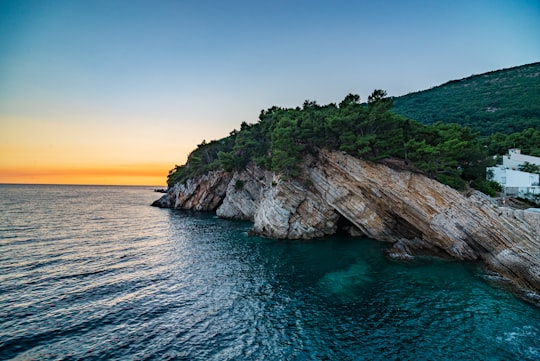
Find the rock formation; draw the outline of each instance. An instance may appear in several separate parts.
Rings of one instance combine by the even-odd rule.
[[[188,179],[185,183],[177,184],[173,187],[163,196],[151,205],[164,208],[190,209],[197,211],[214,211],[220,205],[221,205],[226,194],[226,191],[232,176],[230,173],[222,171],[213,171],[203,175],[192,179]]]
[[[320,151],[317,158],[306,160],[300,179],[286,181],[270,172],[251,166],[241,172],[231,173],[215,171],[173,187],[159,200],[155,202],[155,206],[208,211],[214,211],[221,217],[254,221],[252,233],[275,238],[305,239],[334,234],[340,228],[353,235],[362,235],[392,244],[388,254],[393,257],[406,259],[418,255],[433,255],[462,260],[475,260],[513,282],[515,286],[530,293],[531,298],[540,293],[540,214],[497,207],[483,194],[474,191],[467,197],[453,189],[415,172],[361,160],[339,152]]]

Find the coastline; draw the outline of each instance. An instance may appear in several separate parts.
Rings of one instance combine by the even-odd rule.
[[[477,191],[466,196],[451,188],[417,173],[360,160],[339,152],[322,151],[319,158],[306,161],[302,171],[303,182],[282,179],[277,175],[250,165],[245,171],[233,173],[214,171],[171,188],[154,206],[205,211],[215,211],[217,215],[224,218],[249,220],[253,222],[252,234],[279,239],[310,239],[345,231],[351,235],[364,236],[392,244],[391,253],[397,258],[428,254],[458,260],[475,261],[508,280],[521,295],[528,295],[529,301],[538,304],[540,291],[540,218],[533,223],[529,221],[540,214],[498,207]]]

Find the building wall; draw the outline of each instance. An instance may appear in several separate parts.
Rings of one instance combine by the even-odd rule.
[[[497,181],[500,184],[507,187],[529,187],[538,185],[539,181],[539,175],[505,168],[501,167],[490,167],[489,170],[493,171],[493,180]]]
[[[519,166],[527,162],[531,164],[540,165],[540,157],[536,157],[527,155],[522,155],[520,149],[509,149],[508,154],[503,156],[503,165],[504,167],[517,170]]]
[[[516,148],[514,149],[509,149],[508,154],[503,157],[503,164],[499,166],[487,168],[487,176],[488,180],[494,180],[503,186],[504,190],[507,195],[518,195],[523,196],[529,194],[540,194],[540,175],[538,174],[519,171],[518,168],[526,162],[540,166],[540,157],[535,157],[521,154],[521,150]],[[489,177],[491,172],[494,177]]]
[[[506,193],[514,195],[527,193],[538,194],[540,193],[539,180],[540,176],[537,174],[529,173],[505,168],[503,165],[498,167],[489,167],[488,170],[492,172],[493,176],[492,180],[496,181],[504,187]]]

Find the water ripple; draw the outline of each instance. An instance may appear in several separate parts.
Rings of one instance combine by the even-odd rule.
[[[276,241],[246,236],[250,224],[220,220],[211,215],[159,209],[148,206],[157,196],[147,189],[128,187],[24,186],[0,186],[0,321],[0,360],[396,360],[401,359],[440,360],[537,360],[540,356],[540,313],[538,309],[486,284],[474,265],[428,260],[411,263],[391,262],[384,257],[384,245],[373,241],[339,237],[313,241]]]

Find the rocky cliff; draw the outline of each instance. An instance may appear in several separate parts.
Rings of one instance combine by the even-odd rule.
[[[307,239],[336,233],[339,229],[353,235],[362,235],[392,244],[388,255],[397,258],[409,258],[419,255],[433,255],[462,260],[475,260],[507,279],[537,301],[540,290],[540,215],[498,207],[480,193],[474,192],[467,196],[420,174],[394,167],[363,161],[339,152],[321,151],[318,157],[306,160],[300,180],[286,181],[270,172],[251,166],[238,173],[212,172],[172,188],[159,200],[155,202],[155,206],[208,211],[215,211],[219,217],[254,221],[252,233],[275,238]]]

